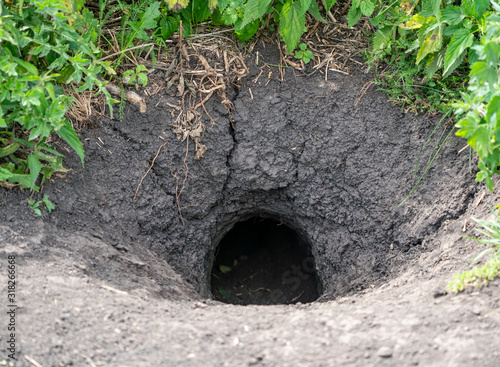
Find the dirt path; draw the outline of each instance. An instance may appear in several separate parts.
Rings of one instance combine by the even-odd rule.
[[[414,195],[403,207],[398,206],[417,181],[413,173],[420,149],[437,121],[400,113],[380,92],[359,95],[370,75],[353,75],[307,76],[289,70],[283,83],[266,70],[259,81],[260,68],[253,66],[250,75],[232,92],[234,131],[227,112],[215,98],[206,105],[215,125],[203,115],[207,128],[203,142],[208,148],[203,159],[194,160],[194,146],[176,139],[170,125],[176,111],[168,108],[178,100],[167,93],[151,96],[146,115],[129,106],[123,122],[104,119],[99,127],[82,132],[87,158],[84,169],[74,157],[68,156],[69,174],[43,187],[57,206],[56,212],[38,219],[26,204],[27,193],[1,190],[0,204],[1,288],[7,294],[7,256],[15,256],[17,273],[16,294],[17,366],[410,366],[500,366],[500,282],[496,280],[480,291],[472,289],[461,295],[443,295],[444,287],[454,272],[468,268],[468,263],[483,247],[460,236],[473,233],[472,216],[484,217],[499,200],[474,182],[466,155],[457,154],[465,144],[457,139],[447,145]],[[218,242],[235,223],[255,215],[281,220],[307,238],[324,291],[317,303],[267,306],[235,306],[211,300],[209,279]],[[1,351],[6,355],[8,317],[2,312]],[[157,151],[166,142],[134,201],[134,193]],[[261,50],[262,57],[272,57],[272,51]],[[423,162],[433,153],[424,150]]]

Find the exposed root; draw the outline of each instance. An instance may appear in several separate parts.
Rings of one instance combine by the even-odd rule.
[[[155,155],[149,168],[142,178],[141,179],[137,187],[134,195],[133,200],[136,200],[137,195],[140,188],[144,180],[151,170],[153,168],[155,161],[159,155],[162,148],[166,146],[168,143],[168,141],[167,141],[161,145],[157,151],[156,155]]]

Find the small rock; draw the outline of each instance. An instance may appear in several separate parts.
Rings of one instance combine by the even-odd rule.
[[[383,347],[382,347],[377,351],[377,355],[382,358],[388,358],[392,357],[392,348],[390,348],[386,346]]]
[[[473,314],[478,316],[481,315],[481,308],[479,306],[475,305],[472,310],[472,312]]]

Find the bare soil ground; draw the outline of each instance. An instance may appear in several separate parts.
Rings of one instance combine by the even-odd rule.
[[[420,151],[437,119],[407,115],[388,103],[382,93],[365,90],[371,76],[363,73],[315,75],[288,70],[284,77],[273,67],[252,64],[249,76],[226,95],[233,105],[231,117],[215,97],[206,104],[208,115],[200,117],[207,127],[202,142],[207,148],[202,159],[195,159],[195,144],[177,140],[171,125],[177,115],[175,92],[162,91],[148,97],[147,113],[127,105],[123,122],[103,118],[97,127],[80,132],[88,156],[84,168],[68,153],[66,176],[46,183],[43,189],[55,203],[57,210],[38,219],[26,204],[27,192],[2,190],[0,199],[1,293],[7,293],[7,256],[16,255],[16,366],[500,366],[500,283],[497,279],[482,289],[471,288],[459,295],[445,294],[444,288],[454,272],[469,268],[469,261],[484,247],[461,236],[474,233],[473,217],[486,217],[499,198],[474,183],[474,174],[469,171],[467,154],[459,153],[465,143],[457,139],[447,145],[415,193],[404,206],[398,206],[417,181],[413,173]],[[256,215],[278,219],[301,233],[309,242],[324,293],[314,303],[266,306],[224,304],[211,297],[210,276],[217,246],[235,223]],[[0,339],[2,358],[6,357],[8,315],[2,311]],[[260,58],[271,63],[278,53],[271,48],[261,48]],[[138,184],[152,165],[134,200]],[[160,73],[155,81],[161,91],[163,81]],[[424,151],[424,161],[433,153]]]

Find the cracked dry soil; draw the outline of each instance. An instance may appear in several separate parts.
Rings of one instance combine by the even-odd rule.
[[[128,105],[123,122],[103,118],[99,126],[80,132],[86,152],[85,168],[69,153],[65,163],[72,171],[43,187],[58,209],[38,219],[27,206],[25,192],[1,190],[0,204],[0,232],[2,287],[6,289],[6,255],[16,255],[18,276],[17,295],[18,366],[83,366],[500,366],[500,283],[497,279],[481,290],[471,289],[461,295],[444,295],[444,287],[454,272],[465,269],[483,247],[461,236],[474,233],[472,217],[484,217],[499,199],[474,182],[474,174],[469,172],[468,155],[459,152],[465,143],[457,138],[446,145],[414,194],[403,206],[398,206],[419,178],[413,175],[420,151],[438,120],[403,113],[376,90],[358,98],[370,75],[358,73],[348,76],[337,74],[308,76],[288,70],[284,80],[258,78],[260,70],[254,65],[250,74],[232,92],[234,130],[225,109],[215,97],[205,105],[215,123],[202,116],[208,127],[203,142],[208,148],[203,159],[194,160],[194,145],[177,140],[170,126],[173,119],[169,106],[178,102],[168,92],[150,96],[146,114]],[[237,223],[253,218],[283,225],[294,231],[313,261],[315,283],[301,284],[306,290],[316,287],[318,301],[303,304],[297,296],[251,299],[249,303],[300,303],[269,305],[233,305],[214,300],[224,300],[224,292],[212,295],[212,283],[221,263],[213,266],[224,238]],[[133,201],[134,192],[160,146],[166,142]],[[6,327],[2,326],[0,351],[6,352]],[[233,293],[232,303],[240,298],[228,284],[225,290]],[[425,163],[432,152],[425,149],[420,160]],[[285,290],[279,280],[269,286]],[[2,312],[2,325],[8,324]]]

